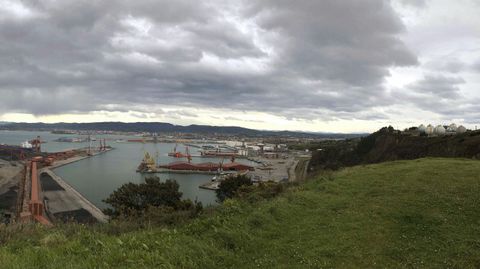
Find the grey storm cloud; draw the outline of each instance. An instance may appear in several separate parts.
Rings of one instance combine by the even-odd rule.
[[[480,72],[480,60],[476,61],[473,65],[474,66],[472,66],[475,71]]]
[[[424,66],[425,67],[433,71],[441,71],[449,73],[455,73],[453,74],[459,73],[465,70],[468,66],[467,64],[457,59],[440,59],[442,60],[438,60],[425,63]]]
[[[458,77],[434,76],[428,75],[424,79],[417,82],[410,87],[414,92],[422,94],[426,94],[435,99],[445,99],[450,100],[461,97],[460,90],[458,86],[465,83],[465,79]]]
[[[226,108],[267,112],[287,117],[327,119],[333,117],[348,119],[356,118],[369,119],[385,118],[384,115],[372,113],[369,109],[379,106],[387,106],[391,99],[383,83],[391,67],[418,65],[417,58],[399,38],[406,30],[388,0],[336,0],[314,1],[309,0],[217,1],[160,0],[78,1],[25,0],[17,3],[21,8],[0,10],[0,112],[24,112],[40,115],[103,110],[148,112],[148,106],[159,108],[163,105]],[[429,79],[413,88],[416,92],[429,92],[433,86],[440,97],[454,97],[456,81],[439,81]],[[438,87],[446,83],[454,88]]]
[[[409,90],[400,89],[392,94],[392,101],[396,100],[400,100],[423,110],[439,114],[446,122],[453,121],[457,119],[463,119],[464,122],[470,124],[476,123],[480,117],[480,98],[469,98],[462,93],[460,86],[466,83],[463,78],[456,76],[432,75],[425,75],[422,79],[405,87]]]
[[[414,6],[412,7],[422,8],[426,6],[427,2],[427,0],[397,0],[402,4],[408,6]]]

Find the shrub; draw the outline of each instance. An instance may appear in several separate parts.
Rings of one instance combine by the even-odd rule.
[[[251,203],[254,203],[262,200],[274,198],[281,193],[285,191],[286,187],[285,184],[272,181],[266,182],[260,182],[257,186],[251,185],[253,186],[244,186],[240,187],[237,191],[236,196],[243,200],[245,200]]]
[[[179,186],[177,182],[172,180],[168,180],[162,183],[158,177],[145,178],[145,183],[138,184],[130,183],[125,184],[115,191],[104,201],[113,207],[104,211],[115,219],[129,222],[163,224],[175,224],[197,216],[202,210],[202,204],[198,201],[193,202],[189,200],[181,200],[182,193],[179,190]]]
[[[234,197],[238,189],[243,186],[251,186],[253,183],[250,177],[246,175],[237,175],[235,176],[229,177],[222,181],[219,186],[219,189],[216,190],[216,195],[219,202],[223,202],[225,199]]]

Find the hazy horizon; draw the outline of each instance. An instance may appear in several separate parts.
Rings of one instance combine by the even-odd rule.
[[[200,125],[237,126],[260,130],[288,130],[292,131],[353,133],[372,132],[388,124],[399,129],[422,124],[461,124],[474,130],[480,118],[480,2],[471,0],[450,1],[442,0],[295,1],[277,0],[253,1],[238,0],[225,2],[220,0],[136,1],[117,0],[99,1],[4,0],[0,6],[0,121],[23,122],[165,122],[177,125]]]
[[[232,125],[213,125],[203,124],[199,126],[203,126],[222,127],[244,128],[253,130],[257,131],[274,132],[284,132],[282,131],[289,132],[319,134],[326,134],[330,133],[335,134],[363,134],[367,132],[348,132],[350,133],[342,132],[316,131],[292,130],[287,130],[279,129],[275,130],[269,129],[258,129]],[[0,121],[0,123],[4,123],[8,124],[11,123],[22,124],[26,123],[39,124],[84,124],[107,123],[122,123],[126,124],[131,123],[151,123],[170,124],[176,126],[188,127],[195,125],[200,125],[198,124],[177,124],[169,122],[132,122],[112,121],[102,122],[104,121],[94,122],[53,122],[49,123],[41,122],[16,122]]]

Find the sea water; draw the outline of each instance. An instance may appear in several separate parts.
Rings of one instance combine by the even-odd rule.
[[[145,175],[135,172],[146,151],[154,157],[158,156],[158,162],[163,164],[186,159],[178,159],[168,156],[168,152],[172,151],[176,144],[168,143],[141,143],[117,142],[117,140],[138,139],[138,137],[129,137],[114,135],[94,135],[98,139],[106,138],[108,145],[114,147],[112,151],[60,167],[53,171],[60,176],[68,183],[98,207],[103,209],[107,206],[103,201],[115,190],[122,185],[129,182],[140,183],[144,181]],[[90,143],[77,143],[55,142],[59,137],[80,137],[80,135],[53,134],[48,132],[12,131],[0,131],[0,144],[16,145],[39,136],[47,143],[42,144],[42,151],[53,152],[76,148],[88,147]],[[184,199],[198,200],[205,205],[212,205],[216,203],[215,191],[200,189],[200,185],[211,180],[212,175],[192,174],[156,174],[163,181],[170,179],[178,181]],[[196,163],[205,162],[228,162],[228,159],[223,160],[219,158],[193,158],[192,162]],[[198,155],[197,149],[191,147],[189,152],[193,155]],[[185,146],[178,144],[177,151],[185,151]],[[98,147],[100,142],[92,142],[93,146]],[[252,164],[244,160],[237,160],[248,164]]]

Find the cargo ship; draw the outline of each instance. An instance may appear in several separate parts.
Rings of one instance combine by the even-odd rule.
[[[69,137],[62,137],[55,140],[53,141],[57,142],[74,143],[81,143],[88,142],[88,140],[87,138]],[[93,141],[95,140],[90,140]]]
[[[154,158],[147,152],[145,152],[144,157],[141,162],[137,169],[137,172],[142,173],[154,173],[157,171],[156,162]]]
[[[184,153],[177,151],[177,146],[176,144],[172,152],[168,153],[168,156],[176,158],[186,158],[191,159],[191,154],[190,156],[188,145],[186,148],[185,153]]]
[[[158,168],[167,170],[172,171],[189,171],[193,173],[196,172],[213,172],[217,173],[223,171],[239,172],[242,171],[254,171],[254,167],[247,165],[239,163],[234,163],[236,162],[226,164],[218,163],[213,163],[211,162],[194,164],[187,162],[174,162],[169,164],[163,165],[159,165]]]
[[[218,149],[214,150],[205,150],[201,151],[201,156],[204,157],[236,157],[241,156],[238,152],[234,151],[222,151]]]
[[[255,171],[254,167],[247,165],[239,163],[234,162],[234,158],[232,158],[232,162],[224,165],[223,161],[219,163],[208,162],[204,163],[199,163],[195,164],[190,162],[190,158],[188,161],[180,161],[169,163],[170,164],[158,165],[156,164],[156,160],[147,152],[145,152],[145,155],[137,169],[137,172],[142,173],[165,173],[163,172],[171,173],[194,174],[198,173],[203,174],[218,174],[223,172],[228,173],[235,173],[247,171]]]
[[[130,139],[126,141],[128,142],[143,143],[147,142],[144,140],[146,139]]]

